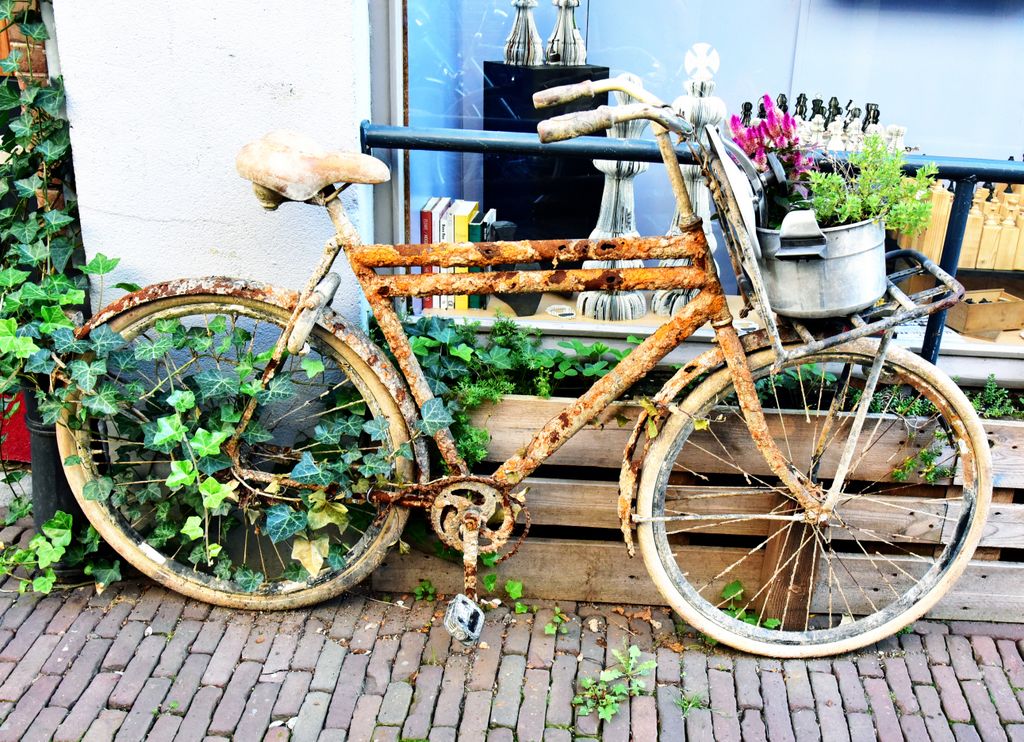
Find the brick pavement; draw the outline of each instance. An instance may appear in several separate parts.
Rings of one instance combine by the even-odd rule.
[[[441,624],[444,605],[401,596],[352,595],[311,609],[274,613],[233,611],[190,601],[142,579],[127,580],[98,595],[85,587],[42,596],[0,592],[0,740],[349,740],[506,740],[560,742],[574,739],[697,740],[1024,740],[1024,625],[969,622],[918,622],[911,631],[852,655],[824,660],[782,661],[745,656],[720,647],[708,648],[692,633],[678,633],[666,610],[562,602],[557,605],[571,617],[565,632],[553,637],[543,630],[555,604],[538,600],[538,613],[514,614],[502,606],[488,613],[481,644],[474,652],[451,643]],[[611,723],[577,715],[571,701],[581,681],[616,663],[611,650],[633,643],[658,666],[645,681],[645,693],[624,703]]]

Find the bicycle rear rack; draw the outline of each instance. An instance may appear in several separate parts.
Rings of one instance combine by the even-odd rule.
[[[959,302],[964,296],[964,287],[930,259],[915,250],[901,249],[886,253],[886,264],[893,267],[887,278],[887,293],[875,305],[847,317],[829,320],[802,321],[780,318],[781,324],[791,327],[804,344],[784,350],[776,361],[777,366],[859,338],[880,334],[892,328],[949,308]],[[936,279],[939,285],[907,295],[898,285],[911,277],[929,275]],[[909,263],[908,267],[895,269],[897,262]],[[845,330],[836,332],[837,323],[841,326],[851,326]]]

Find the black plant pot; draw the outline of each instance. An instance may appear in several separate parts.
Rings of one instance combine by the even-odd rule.
[[[26,425],[29,430],[32,460],[32,508],[37,531],[59,511],[70,513],[75,525],[80,527],[85,521],[85,517],[78,504],[66,479],[56,439],[55,426],[44,423],[40,416],[34,389],[24,388],[24,396]],[[83,574],[80,567],[63,567],[58,563],[54,568],[60,582],[79,581]]]

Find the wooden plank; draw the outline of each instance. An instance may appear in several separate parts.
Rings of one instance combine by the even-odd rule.
[[[910,498],[880,497],[876,500],[859,500],[844,505],[843,516],[848,525],[882,534],[903,534],[909,542],[935,542],[948,537],[959,513],[959,505],[942,498],[955,496],[942,487],[922,488],[914,494],[935,491],[935,499],[919,496]],[[527,500],[533,524],[618,530],[619,522],[616,508],[619,485],[614,482],[531,477],[524,482],[529,488]],[[707,513],[748,512],[753,505],[763,501],[762,512],[769,511],[765,492],[757,488],[674,485],[670,489],[676,497],[699,496],[725,491],[739,493],[736,497],[695,499],[687,502],[686,512]],[[997,503],[991,506],[980,546],[996,548],[1024,548],[1024,504]],[[764,521],[735,523],[702,529],[701,533],[725,533],[743,535],[762,535],[768,532]],[[848,531],[833,528],[833,538],[848,540],[853,538]],[[858,531],[858,539],[867,540],[862,532]],[[572,539],[572,531],[567,531],[566,536]]]
[[[497,565],[498,585],[509,579],[523,581],[527,598],[573,601],[612,602],[659,605],[664,603],[650,578],[640,557],[630,559],[622,543],[561,539],[529,538],[514,558]],[[416,550],[403,555],[395,548],[373,574],[373,589],[385,592],[410,592],[423,579],[429,579],[441,594],[451,594],[462,591],[462,566]],[[680,562],[710,577],[738,559],[744,550],[697,547],[682,547]],[[751,556],[729,579],[745,579],[747,584],[755,584],[761,561]],[[727,580],[717,580],[708,589],[710,594],[719,595]]]
[[[686,470],[704,474],[748,474],[756,477],[772,475],[738,412],[723,409],[706,430],[695,431],[681,455],[680,465]],[[497,405],[482,406],[471,415],[473,424],[487,428],[492,436],[487,460],[500,462],[518,453],[547,421],[562,411],[569,400],[526,397],[512,395]],[[582,429],[547,461],[551,464],[618,469],[627,440],[639,413],[639,406],[618,403],[607,410],[596,420]],[[865,442],[870,441],[862,458],[855,459],[856,466],[851,476],[867,481],[885,481],[906,458],[935,443],[930,426],[917,430],[911,438],[900,419],[893,416],[869,415],[862,435]],[[807,416],[800,412],[774,410],[766,415],[771,432],[789,459],[809,464],[815,441],[815,415]],[[827,478],[834,471],[843,450],[840,445],[827,447],[819,469],[820,476]],[[844,413],[843,421],[852,420],[852,414]],[[1023,459],[1020,472],[1024,475]]]
[[[661,605],[666,604],[648,576],[641,558],[629,559],[622,545],[607,542],[530,538],[515,557],[497,566],[500,586],[507,578],[524,582],[526,599]],[[1020,622],[1024,616],[1024,595],[1019,587],[1024,568],[1017,564],[978,561],[971,563],[965,573],[930,614],[929,618]],[[429,579],[441,593],[449,595],[462,591],[462,572],[460,566],[416,550],[402,556],[397,549],[392,551],[372,576],[374,590],[391,593],[411,593],[421,579]],[[866,557],[850,557],[851,573],[863,585],[885,586],[877,576],[877,570]],[[720,566],[731,550],[695,547],[687,556],[690,565]],[[866,600],[853,598],[859,591],[851,582],[847,595],[855,610],[871,610]],[[912,573],[921,567],[915,559],[897,557],[893,560]],[[827,598],[819,588],[811,606],[816,610],[826,610]],[[758,575],[736,575],[747,584],[755,584]],[[751,570],[760,569],[760,564],[751,563]],[[906,580],[897,574],[893,581]],[[551,564],[558,564],[560,569],[552,570]]]

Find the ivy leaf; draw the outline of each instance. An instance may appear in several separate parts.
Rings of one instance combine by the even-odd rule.
[[[176,390],[167,397],[166,402],[171,405],[179,412],[186,412],[196,407],[196,401],[194,393],[188,390]]]
[[[215,399],[234,397],[239,393],[240,383],[237,375],[233,372],[223,372],[215,368],[211,368],[197,374],[193,377],[198,387],[200,396],[204,402]]]
[[[81,267],[82,272],[92,275],[104,275],[114,270],[120,261],[120,258],[110,258],[101,253],[97,253],[90,261]]]
[[[173,340],[169,337],[165,335],[161,335],[153,340],[144,337],[138,340],[134,348],[134,355],[136,359],[152,361],[162,358],[173,349]]]
[[[202,519],[198,516],[189,516],[180,530],[180,533],[184,535],[190,540],[195,540],[203,536],[204,532],[202,526]]]
[[[70,544],[72,540],[72,516],[66,512],[57,510],[51,519],[44,523],[41,529],[44,535],[48,538],[55,544],[62,546],[66,546]]]
[[[301,361],[301,365],[306,374],[307,379],[312,379],[317,375],[324,372],[325,368],[322,360],[306,355]]]
[[[199,490],[202,495],[203,506],[207,509],[213,511],[220,507],[223,503],[225,499],[234,499],[234,495],[233,490],[238,486],[238,482],[234,481],[229,484],[222,483],[211,477],[207,477],[199,486]]]
[[[118,411],[118,391],[116,387],[108,382],[104,382],[100,389],[95,393],[87,396],[82,399],[82,405],[94,415],[101,416],[107,416],[112,415]]]
[[[523,584],[521,581],[507,580],[504,587],[509,598],[513,600],[517,600],[521,598],[523,594]]]
[[[41,306],[39,310],[42,323],[39,328],[43,333],[48,334],[61,327],[73,327],[71,320],[65,315],[63,310],[60,306],[54,305]]]
[[[54,330],[51,335],[56,352],[60,354],[66,354],[71,355],[85,353],[89,348],[89,344],[84,340],[80,340],[76,338],[73,329],[64,327]]]
[[[255,421],[251,421],[242,435],[242,439],[247,443],[252,445],[273,440],[274,435],[259,423]]]
[[[169,416],[165,416],[157,419],[154,431],[151,440],[146,443],[157,447],[164,448],[169,444],[177,443],[185,440],[187,431],[179,416],[175,414]]]
[[[330,484],[332,478],[330,472],[319,465],[314,459],[311,453],[307,451],[303,453],[299,461],[290,473],[290,477],[301,483],[325,486]]]
[[[94,361],[88,361],[80,359],[72,360],[68,365],[68,369],[72,380],[84,391],[88,393],[93,391],[100,377],[107,372],[106,362],[102,359]]]
[[[84,570],[87,575],[91,575],[96,583],[96,589],[99,594],[105,587],[121,580],[120,563],[117,559],[111,562],[99,561],[87,565]]]
[[[368,434],[372,441],[386,442],[389,437],[390,426],[386,418],[385,417],[374,418],[363,423],[362,430]]]
[[[307,516],[309,527],[313,530],[318,530],[330,524],[335,524],[342,532],[347,528],[349,521],[348,509],[343,504],[329,501],[323,491],[315,491],[309,495],[310,507]]]
[[[294,385],[288,374],[279,374],[270,380],[268,386],[256,394],[259,403],[264,405],[276,402],[285,401],[291,398],[296,394]]]
[[[744,589],[740,580],[734,580],[724,587],[721,595],[724,600],[733,600],[742,596]]]
[[[317,575],[320,571],[329,552],[329,539],[326,535],[312,540],[300,537],[296,537],[293,542],[291,558],[298,561],[310,575]]]
[[[45,159],[46,163],[52,163],[60,159],[68,150],[68,145],[52,138],[39,143],[33,150]]]
[[[29,177],[13,181],[17,193],[20,198],[33,198],[43,185],[43,180],[38,174],[34,174]]]
[[[328,552],[327,563],[330,569],[335,571],[339,571],[344,569],[346,565],[346,558],[344,548],[339,544],[331,544]]]
[[[457,339],[456,333],[450,323],[444,322],[436,318],[432,318],[431,326],[428,332],[429,336],[443,345],[449,345]]]
[[[0,287],[5,288],[11,288],[22,284],[30,275],[29,271],[24,271],[11,267],[0,270]]]
[[[91,330],[89,335],[89,339],[92,343],[94,352],[100,357],[104,357],[113,351],[123,347],[126,343],[125,339],[118,333],[105,324]]]
[[[231,436],[231,430],[227,429],[211,432],[201,427],[196,429],[193,435],[189,441],[190,446],[196,454],[202,457],[213,456],[217,455],[220,451],[221,444]]]
[[[435,397],[427,401],[423,406],[421,410],[421,418],[417,423],[417,427],[428,436],[432,436],[439,431],[449,426],[454,421],[442,399]]]
[[[175,537],[177,533],[177,529],[175,525],[166,521],[164,521],[157,524],[153,531],[146,537],[146,543],[157,549],[161,548],[166,545],[169,540]]]
[[[43,214],[43,218],[44,228],[47,234],[54,234],[64,227],[74,222],[74,218],[61,210],[55,209]]]
[[[107,476],[89,480],[83,488],[83,496],[85,500],[92,501],[106,501],[113,490],[114,483],[112,479]]]
[[[23,54],[17,49],[11,51],[4,59],[0,60],[0,71],[7,75],[13,75],[19,71],[19,64]]]
[[[487,592],[493,592],[496,588],[498,576],[497,573],[490,573],[482,576],[481,580],[484,587]]]
[[[370,477],[377,475],[388,475],[392,472],[393,465],[386,452],[380,450],[364,457],[358,469],[363,476]]]
[[[48,39],[49,35],[43,22],[33,22],[29,23],[23,23],[19,24],[19,29],[24,36],[35,41],[44,41]]]
[[[48,374],[52,372],[56,365],[52,357],[51,351],[44,349],[31,354],[25,364],[24,369],[27,373],[42,374]]]
[[[47,568],[43,574],[35,577],[32,581],[32,591],[45,594],[50,592],[56,582],[56,572],[51,568]]]
[[[170,466],[171,472],[166,481],[167,487],[172,490],[177,490],[184,486],[190,486],[196,481],[197,475],[193,462],[189,460],[183,460],[179,461],[172,461]]]
[[[238,568],[235,572],[233,580],[243,592],[252,593],[258,590],[265,580],[264,575],[244,566]]]
[[[464,343],[456,347],[448,349],[450,354],[463,360],[469,363],[474,353],[474,349]]]
[[[20,144],[27,144],[31,141],[33,134],[34,119],[31,113],[26,111],[20,116],[9,123],[9,129],[14,133],[16,142]],[[12,71],[8,70],[10,59],[18,52],[13,52],[5,59],[0,61],[0,71],[10,75]],[[16,63],[13,68],[17,69]]]
[[[265,531],[273,543],[279,543],[286,540],[305,528],[308,521],[306,512],[294,510],[290,506],[283,504],[278,504],[266,509],[266,524]]]

